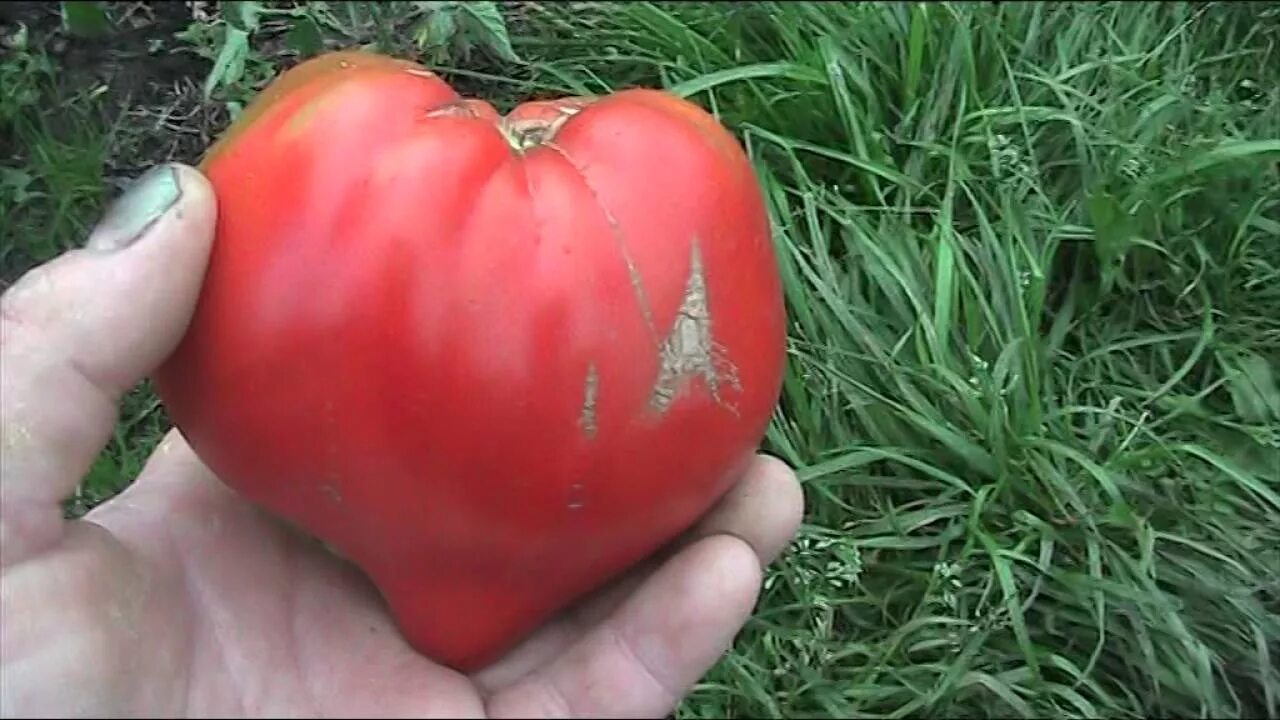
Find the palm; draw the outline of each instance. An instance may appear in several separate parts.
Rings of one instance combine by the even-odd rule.
[[[608,709],[608,702],[627,697],[636,710],[662,714],[684,690],[645,662],[642,650],[624,647],[626,627],[609,627],[610,612],[645,590],[640,570],[550,623],[499,662],[471,677],[432,663],[411,649],[396,630],[375,589],[360,573],[315,542],[252,507],[215,480],[175,432],[162,445],[139,481],[115,500],[96,509],[45,562],[40,572],[21,577],[14,589],[20,606],[24,597],[63,622],[57,645],[42,652],[51,664],[66,656],[80,657],[76,665],[45,671],[48,682],[70,681],[99,691],[120,713],[133,714],[161,707],[170,715],[307,715],[442,716],[595,714]],[[574,658],[599,653],[601,628],[612,637],[614,661],[589,665]],[[676,603],[654,608],[649,616],[668,615]],[[534,671],[549,667],[568,668],[557,676]],[[68,576],[82,579],[67,588]],[[724,607],[733,616],[742,608]]]

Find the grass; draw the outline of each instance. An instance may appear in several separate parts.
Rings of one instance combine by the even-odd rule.
[[[792,551],[771,571],[756,615],[730,653],[680,706],[679,717],[1280,716],[1280,162],[1280,13],[1265,4],[1191,3],[844,4],[834,3],[578,3],[509,6],[511,51],[460,62],[456,44],[432,57],[458,78],[500,97],[597,92],[638,84],[667,86],[715,111],[740,137],[755,161],[774,221],[791,322],[789,371],[766,448],[799,467],[810,500],[805,525]],[[32,224],[14,246],[35,258],[75,237],[93,200],[97,145],[57,140],[35,128],[21,167],[37,195],[4,207]],[[126,411],[118,439],[101,463],[100,476],[126,482],[164,424],[143,389]],[[109,495],[111,479],[85,502]]]

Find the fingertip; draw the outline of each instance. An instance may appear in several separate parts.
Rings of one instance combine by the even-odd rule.
[[[730,650],[738,634],[753,612],[761,589],[763,574],[755,550],[740,538],[719,533],[690,543],[655,570],[634,593],[560,656],[489,698],[490,717],[612,716],[661,717],[671,712],[693,685]]]
[[[171,208],[128,249],[133,254],[165,253],[185,256],[177,261],[204,267],[214,237],[217,218],[217,199],[215,190],[208,178],[195,168],[181,163],[170,163],[161,167],[172,173],[178,189],[178,197]]]
[[[722,534],[705,538],[687,550],[688,577],[694,582],[707,589],[705,610],[709,621],[724,617],[736,617],[739,628],[753,611],[763,580],[763,571],[756,549],[740,537]],[[681,572],[678,566],[671,572]]]
[[[806,512],[806,498],[803,487],[795,470],[781,459],[767,454],[759,454],[755,462],[755,471],[760,477],[760,483],[768,488],[775,504],[773,514],[780,530],[784,530],[788,539],[797,532]],[[768,559],[766,563],[776,558],[776,554]]]
[[[211,181],[199,170],[194,167],[180,163],[173,163],[169,166],[175,171],[181,191],[185,214],[191,217],[190,221],[211,228],[216,219],[217,205],[217,196]]]
[[[207,180],[191,167],[176,165],[153,168],[111,203],[83,248],[68,252],[29,271],[0,296],[0,358],[5,368],[0,404],[0,425],[5,453],[4,509],[0,516],[6,543],[18,547],[4,555],[7,563],[49,547],[59,535],[60,503],[89,469],[110,433],[119,397],[158,366],[175,348],[186,330],[200,294],[212,244],[217,209],[213,191]]]
[[[786,463],[775,457],[761,454],[756,456],[741,479],[702,520],[693,533],[694,537],[702,538],[717,534],[729,535],[739,539],[755,550],[758,565],[764,567],[776,560],[793,538],[803,518],[805,507],[804,493],[796,474]]]
[[[654,682],[648,690],[662,689],[665,693],[640,693],[652,697],[664,694],[676,701],[731,649],[736,637],[753,612],[763,584],[763,573],[755,549],[738,537],[721,534],[703,538],[688,546],[665,563],[605,622],[605,626],[612,626],[619,640],[631,650],[627,653],[644,672],[636,675],[650,677]]]
[[[171,162],[167,164],[179,175],[179,182],[183,189],[184,193],[206,193],[213,196],[212,185],[204,173],[195,167],[181,162]]]

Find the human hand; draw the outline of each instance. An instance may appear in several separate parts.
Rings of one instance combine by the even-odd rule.
[[[753,608],[765,566],[779,554],[798,526],[804,500],[794,474],[778,461],[762,456],[722,501],[673,547],[547,624],[500,661],[469,677],[426,660],[403,641],[376,590],[356,569],[225,488],[197,458],[177,431],[168,434],[131,487],[79,520],[64,521],[59,502],[73,491],[111,434],[120,396],[159,365],[178,343],[194,310],[213,237],[215,198],[204,176],[183,165],[154,169],[109,212],[86,245],[28,273],[0,298],[0,712],[6,716],[297,716],[660,716],[668,712],[725,651]]]

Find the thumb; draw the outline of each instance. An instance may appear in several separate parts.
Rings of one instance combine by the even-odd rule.
[[[7,566],[53,546],[62,535],[61,501],[72,493],[111,435],[121,395],[152,371],[173,351],[184,333],[196,306],[213,238],[217,210],[213,191],[207,180],[192,167],[165,164],[147,172],[111,206],[82,249],[73,250],[27,273],[0,298],[0,565]]]

